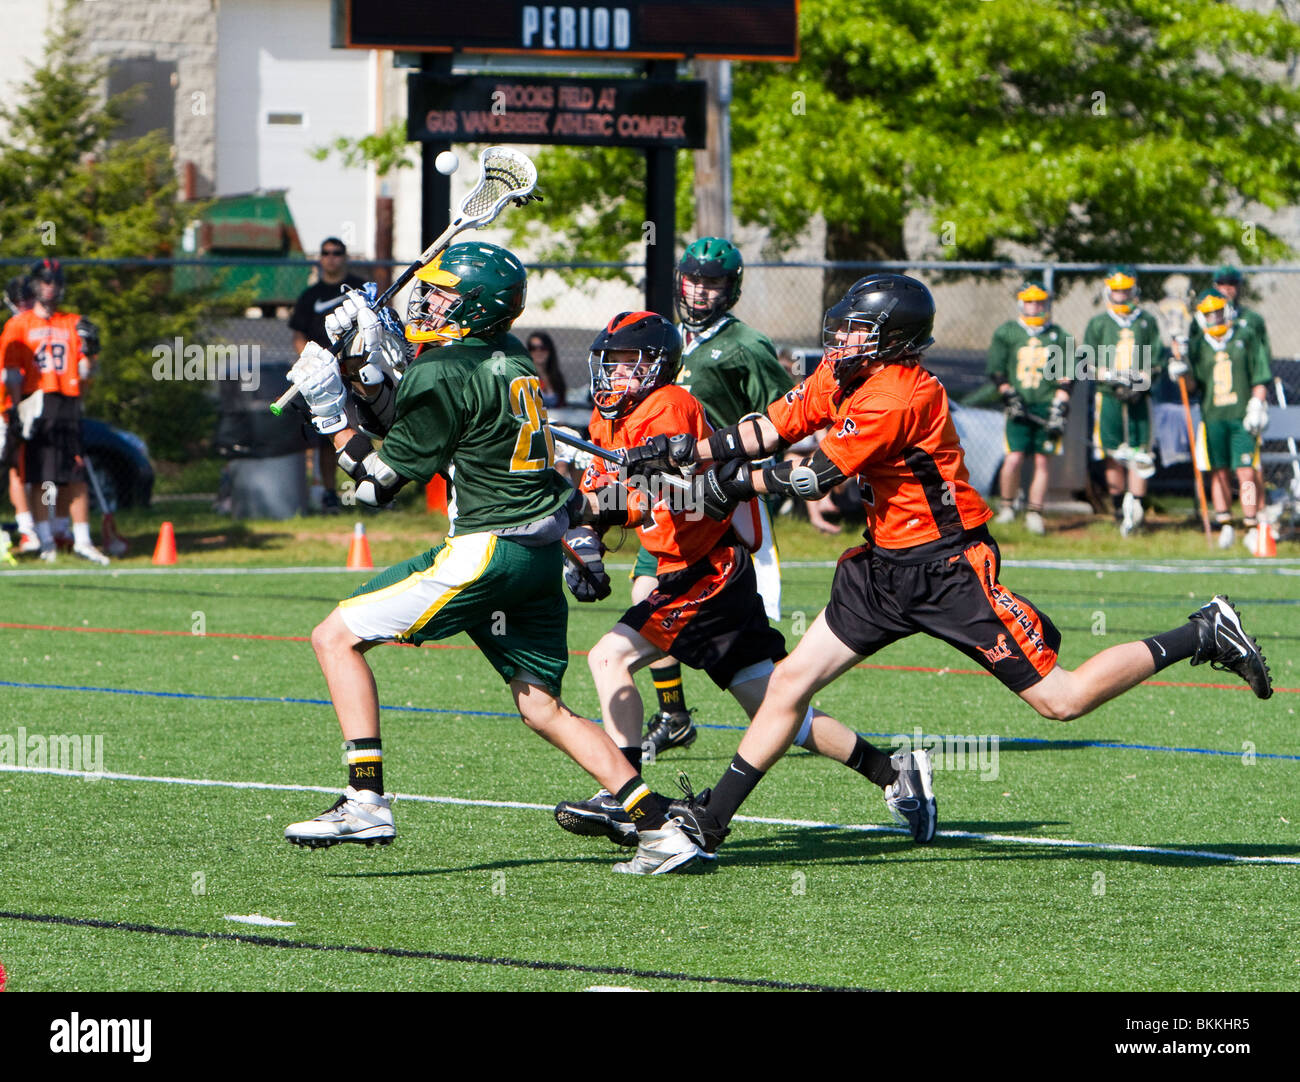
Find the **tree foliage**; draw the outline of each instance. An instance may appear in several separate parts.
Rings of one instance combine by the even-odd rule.
[[[903,221],[918,210],[928,217],[943,258],[1004,259],[1019,245],[1060,261],[1212,261],[1228,255],[1250,264],[1287,255],[1287,245],[1255,215],[1300,202],[1300,97],[1285,71],[1300,51],[1300,29],[1281,15],[1249,11],[1215,0],[1033,0],[946,0],[803,0],[800,6],[800,62],[736,64],[732,111],[734,209],[740,221],[767,227],[775,250],[787,249],[820,213],[826,223],[826,257],[837,260],[905,259]],[[607,152],[555,147],[539,163],[549,199],[540,212],[575,254],[603,253],[629,240],[637,174]]]
[[[5,268],[5,279],[26,270],[26,264],[41,258],[137,259],[170,256],[193,209],[181,206],[169,146],[160,133],[129,141],[111,141],[130,99],[104,97],[105,72],[100,64],[86,60],[86,44],[66,13],[52,25],[43,62],[0,110],[0,192],[0,256],[22,260]],[[62,307],[93,319],[101,329],[100,373],[86,392],[86,412],[142,434],[157,457],[181,458],[206,441],[212,432],[214,413],[207,385],[190,382],[157,382],[152,377],[153,345],[180,337],[197,342],[202,318],[213,313],[211,298],[204,293],[173,294],[170,269],[120,266],[65,266],[67,288]]]

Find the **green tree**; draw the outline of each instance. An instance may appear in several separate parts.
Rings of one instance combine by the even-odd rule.
[[[159,133],[128,141],[111,140],[130,98],[105,99],[103,65],[87,59],[86,43],[65,9],[48,34],[43,62],[0,110],[0,192],[0,257],[21,260],[9,266],[6,278],[25,270],[25,263],[43,258],[137,259],[170,256],[193,209],[181,205],[169,146]],[[170,269],[121,266],[66,266],[67,291],[62,307],[83,314],[101,326],[100,373],[87,390],[86,412],[142,434],[158,458],[181,458],[206,444],[213,429],[213,405],[207,384],[153,380],[153,345],[179,337],[198,340],[202,318],[215,312],[207,292],[172,293]]]
[[[1004,259],[1019,244],[1061,261],[1149,261],[1234,258],[1250,264],[1287,255],[1286,243],[1251,215],[1300,202],[1300,96],[1284,70],[1300,51],[1300,29],[1284,17],[1202,0],[1115,0],[1084,5],[1072,0],[947,0],[805,0],[800,6],[800,62],[735,65],[732,112],[734,210],[740,221],[768,228],[774,253],[788,247],[819,213],[826,222],[825,256],[833,261],[905,259],[903,224],[910,212],[925,212],[946,259]],[[538,161],[548,200],[534,216],[562,232],[560,245],[585,256],[636,242],[635,171],[626,163],[581,149],[554,148]],[[843,287],[842,276],[826,283],[833,296]],[[514,221],[519,235],[535,227]]]

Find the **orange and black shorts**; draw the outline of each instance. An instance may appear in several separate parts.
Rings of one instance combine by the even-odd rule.
[[[976,530],[963,550],[914,565],[885,558],[867,545],[847,551],[839,561],[825,614],[828,627],[853,651],[865,657],[896,641],[916,633],[925,633],[957,648],[1016,693],[1040,682],[1055,666],[1062,636],[1051,620],[1029,601],[999,585],[1000,554],[996,543],[985,529]]]
[[[737,672],[764,661],[777,662],[786,656],[784,638],[767,620],[750,554],[743,545],[735,544],[716,547],[709,555],[682,570],[659,575],[657,588],[644,600],[624,613],[619,622],[633,629],[665,653],[689,667],[705,672],[720,688],[728,688]]]

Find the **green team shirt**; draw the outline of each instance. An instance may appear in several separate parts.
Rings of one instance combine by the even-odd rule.
[[[1092,349],[1097,389],[1105,397],[1115,397],[1115,390],[1112,384],[1101,380],[1100,373],[1106,369],[1122,372],[1137,370],[1146,372],[1152,381],[1164,365],[1165,351],[1157,320],[1144,310],[1138,309],[1127,326],[1121,324],[1107,311],[1092,317],[1086,328],[1082,345]]]
[[[744,415],[762,411],[793,387],[794,382],[779,361],[775,347],[769,339],[733,316],[725,315],[693,337],[684,350],[677,383],[703,403],[709,423],[716,429],[735,424]]]
[[[1188,361],[1194,377],[1200,389],[1202,416],[1205,421],[1222,420],[1238,421],[1243,420],[1253,385],[1270,383],[1272,375],[1268,357],[1261,342],[1244,319],[1239,317],[1234,323],[1231,334],[1226,342],[1217,343],[1201,332],[1190,340]]]
[[[1259,313],[1252,309],[1244,308],[1238,308],[1238,319],[1245,322],[1250,329],[1255,335],[1264,350],[1265,356],[1271,364],[1272,354],[1268,333],[1264,319]]]
[[[425,352],[409,366],[398,388],[395,420],[379,452],[381,460],[403,476],[423,484],[450,465],[457,511],[453,534],[489,531],[533,523],[555,512],[572,495],[572,487],[553,470],[554,450],[536,371],[522,344],[510,334],[486,339],[470,338]]]
[[[1028,328],[1018,320],[1010,320],[996,329],[990,344],[986,369],[988,376],[998,384],[1009,383],[1027,405],[1049,405],[1064,377],[1067,335],[1059,325],[1051,322],[1042,327]]]

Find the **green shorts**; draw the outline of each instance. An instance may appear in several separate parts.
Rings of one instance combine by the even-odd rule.
[[[1005,435],[1005,448],[1008,453],[1017,452],[1050,455],[1059,454],[1061,449],[1060,437],[1049,436],[1043,426],[1027,420],[1007,418],[1006,422]],[[1046,421],[1049,406],[1028,405],[1027,409],[1034,416]]]
[[[1204,468],[1207,462],[1210,469],[1258,467],[1258,440],[1245,430],[1242,420],[1212,419],[1201,423],[1198,434],[1198,465]]]
[[[1144,396],[1135,401],[1125,404],[1112,397],[1098,392],[1095,397],[1094,434],[1094,450],[1097,458],[1114,458],[1120,461],[1129,461],[1139,456],[1150,459],[1151,431],[1149,396]]]
[[[641,577],[657,577],[658,558],[643,547],[637,555],[632,574],[633,579]]]
[[[533,548],[485,532],[452,537],[440,545],[392,567],[365,583],[339,606],[345,625],[364,641],[391,640],[419,644],[466,632],[506,682],[518,678],[539,684],[558,696],[568,662],[567,637],[568,604],[563,591],[562,551],[559,543]]]

